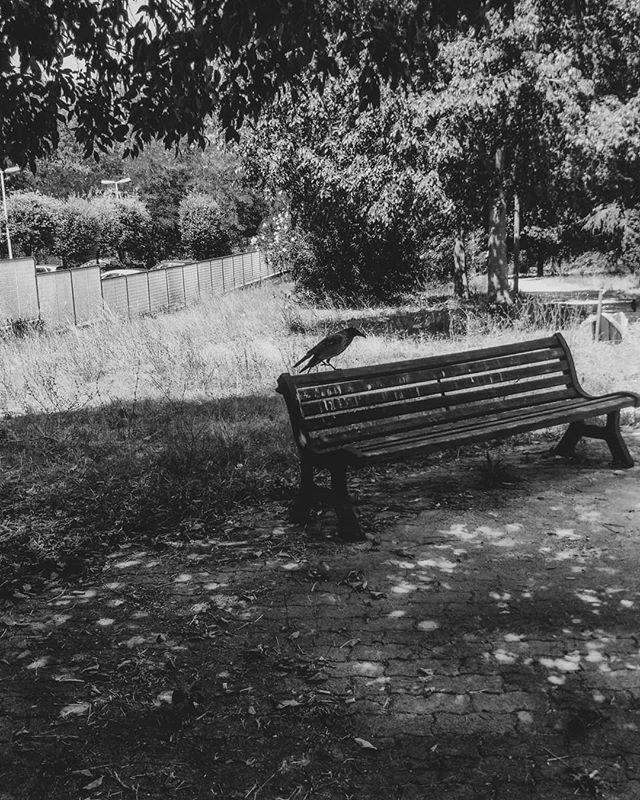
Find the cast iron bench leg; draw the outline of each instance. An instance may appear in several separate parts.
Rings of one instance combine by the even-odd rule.
[[[330,468],[331,476],[331,482],[334,505],[338,522],[338,531],[343,538],[353,541],[360,541],[366,538],[361,529],[353,508],[347,485],[347,474],[346,467],[341,465],[335,465]]]
[[[569,458],[575,454],[575,447],[584,434],[584,427],[582,422],[571,422],[566,431],[556,446],[551,449],[551,454]]]
[[[551,450],[551,454],[569,458],[574,455],[575,446],[582,437],[586,437],[605,440],[611,452],[614,466],[625,468],[633,467],[634,462],[622,437],[620,430],[620,411],[616,410],[607,414],[606,426],[586,424],[582,422],[572,422],[558,444]]]
[[[620,410],[608,413],[605,431],[605,439],[611,451],[614,466],[625,468],[633,467],[634,462],[621,435],[620,428]]]
[[[294,522],[304,524],[308,522],[313,502],[316,487],[314,481],[314,468],[310,459],[302,455],[301,460],[301,470],[299,491],[297,497],[291,505],[289,511],[291,521]]]

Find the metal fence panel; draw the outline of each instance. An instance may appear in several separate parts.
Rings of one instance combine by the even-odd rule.
[[[234,287],[240,287],[244,285],[243,273],[242,268],[242,258],[237,256],[233,256],[232,259],[233,267],[234,283]]]
[[[258,263],[257,264],[257,268],[262,279],[268,276],[267,265],[261,251],[256,251],[253,255],[254,262]]]
[[[102,281],[102,291],[105,309],[109,310],[114,314],[127,317],[129,313],[127,294],[127,278],[123,276],[115,278],[112,278]]]
[[[130,316],[149,313],[150,309],[148,278],[148,273],[133,274],[135,275],[126,276],[129,313]]]
[[[211,261],[206,261],[197,263],[199,289],[201,296],[206,297],[210,296],[214,293],[212,279]]]
[[[103,309],[103,299],[101,287],[100,270],[98,266],[70,270],[75,320],[76,325],[89,322],[99,317]],[[62,273],[57,272],[48,274],[58,275]]]
[[[166,270],[161,270],[153,271],[148,274],[149,308],[152,313],[164,310],[168,307],[169,303],[168,297],[167,278]]]
[[[262,264],[259,251],[254,251],[251,253],[252,267],[253,271],[256,276],[260,278],[264,277],[263,273]]]
[[[41,273],[36,276],[38,291],[40,316],[48,326],[69,325],[75,324],[72,280],[71,271],[67,270],[48,273]]]
[[[250,283],[273,273],[259,250],[222,258],[213,259],[141,274],[101,280],[98,266],[74,270],[61,270],[51,273],[35,273],[35,261],[31,258],[0,260],[0,320],[43,317],[51,325],[88,322],[98,317],[103,307],[118,315],[126,316],[181,307],[204,296],[223,293]]]
[[[225,288],[223,276],[223,259],[217,259],[211,260],[212,284],[215,294],[222,294]]]
[[[184,287],[185,301],[187,304],[197,302],[200,298],[198,279],[198,263],[191,263],[183,266]]]
[[[185,302],[184,280],[182,266],[167,268],[168,308],[179,308],[184,306]]]
[[[6,259],[0,260],[0,321],[19,319],[35,320],[39,317],[35,265],[34,258],[26,258]]]
[[[251,258],[251,253],[241,253],[242,265],[242,270],[244,277],[244,283],[252,283],[255,279],[253,274]]]
[[[233,262],[231,257],[222,259],[223,288],[225,292],[235,288],[233,269]]]
[[[258,280],[262,277],[260,267],[261,266],[257,251],[252,251],[251,253],[247,254],[250,260],[251,264],[251,271],[254,280]]]

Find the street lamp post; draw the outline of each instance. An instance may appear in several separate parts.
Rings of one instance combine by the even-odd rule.
[[[100,181],[104,185],[113,185],[115,190],[115,195],[116,199],[119,199],[119,185],[125,183],[130,182],[131,179],[128,177],[117,180],[110,180],[104,179]]]
[[[20,168],[15,166],[4,169],[0,169],[0,181],[3,207],[5,223],[6,235],[9,259],[13,259],[12,248],[9,229],[8,214],[5,189],[4,176],[18,172]]]

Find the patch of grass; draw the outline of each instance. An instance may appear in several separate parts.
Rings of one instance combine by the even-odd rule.
[[[483,486],[491,489],[506,486],[514,486],[519,482],[519,478],[511,465],[504,461],[502,455],[485,450],[485,463],[480,471],[480,481]]]
[[[145,539],[156,541],[218,526],[235,506],[288,498],[296,481],[297,461],[284,402],[275,393],[276,378],[323,335],[359,315],[368,334],[339,357],[339,367],[378,363],[506,343],[553,332],[556,320],[541,317],[532,311],[514,317],[488,316],[480,306],[447,304],[450,313],[465,313],[465,334],[453,328],[448,335],[427,333],[409,312],[423,312],[427,302],[418,298],[414,309],[317,309],[296,301],[288,284],[273,284],[215,299],[175,314],[124,321],[106,317],[91,327],[10,338],[1,342],[0,389],[2,460],[0,475],[0,584],[9,587],[35,569],[45,573],[68,569],[81,569],[85,560],[121,541]],[[588,331],[575,325],[565,331],[575,355],[579,377],[587,389],[597,394],[622,388],[640,392],[640,326],[633,326],[620,346],[593,342]]]
[[[12,576],[37,565],[42,571],[75,570],[93,553],[128,539],[145,540],[185,537],[219,522],[238,503],[254,503],[283,496],[294,478],[295,454],[278,397],[256,395],[193,403],[164,404],[148,400],[132,405],[120,404],[56,415],[28,415],[5,423],[3,479],[0,485],[0,507],[2,511],[0,580],[10,584]]]

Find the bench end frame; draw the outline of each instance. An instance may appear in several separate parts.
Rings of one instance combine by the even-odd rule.
[[[351,498],[348,491],[347,474],[347,460],[336,454],[324,458],[316,452],[310,443],[310,439],[301,410],[292,376],[286,372],[279,376],[276,391],[284,397],[291,421],[293,437],[299,452],[300,460],[300,479],[298,493],[289,509],[291,521],[301,524],[308,524],[317,491],[314,476],[315,467],[325,467],[329,469],[331,477],[332,497],[338,523],[338,531],[343,538],[350,541],[359,541],[365,538],[353,508]]]

